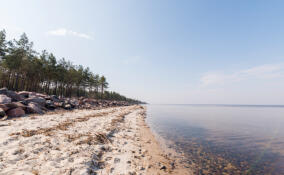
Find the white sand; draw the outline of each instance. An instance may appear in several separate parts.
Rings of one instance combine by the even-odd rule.
[[[152,174],[150,172],[157,174],[168,174],[172,171],[169,167],[169,161],[165,159],[158,145],[154,140],[153,135],[149,134],[150,130],[142,130],[147,128],[144,122],[145,113],[145,109],[140,106],[132,106],[128,107],[121,107],[98,110],[76,110],[68,112],[38,116],[33,116],[20,118],[13,120],[0,121],[0,175],[5,175],[16,174],[23,175],[36,174],[53,175],[70,174],[74,175],[93,174],[99,174],[103,175],[110,174],[123,174],[127,175],[132,174]],[[160,170],[161,165],[165,165],[169,168],[166,170]],[[148,148],[144,145],[149,144]]]

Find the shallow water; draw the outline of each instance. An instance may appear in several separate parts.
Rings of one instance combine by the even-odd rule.
[[[236,105],[147,105],[148,116],[147,121],[152,129],[165,140],[168,141],[168,146],[174,148],[179,152],[183,152],[187,158],[187,164],[194,169],[196,174],[284,174],[284,106],[258,106]]]

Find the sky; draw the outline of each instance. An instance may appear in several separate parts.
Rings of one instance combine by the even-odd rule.
[[[83,0],[79,1],[71,0],[10,0],[1,2],[0,11],[0,29],[6,29],[8,39],[18,38],[24,32],[28,35],[29,39],[34,42],[35,49],[39,52],[44,49],[55,54],[58,59],[63,57],[73,62],[88,67],[95,73],[106,76],[110,85],[109,90],[116,91],[129,97],[145,101],[154,104],[284,104],[284,1],[248,0],[231,1],[225,0],[180,0],[176,1],[168,0],[107,0],[103,1],[95,0]]]

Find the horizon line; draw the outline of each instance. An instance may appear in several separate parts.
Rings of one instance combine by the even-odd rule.
[[[155,105],[194,105],[199,106],[197,105],[212,106],[261,106],[266,107],[264,106],[271,107],[284,107],[284,104],[212,104],[214,103],[210,104],[198,104],[200,103],[193,104],[195,103],[189,104],[178,104],[162,103],[148,103],[146,104]]]

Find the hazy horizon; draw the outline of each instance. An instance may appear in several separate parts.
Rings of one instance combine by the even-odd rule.
[[[93,72],[105,75],[110,85],[110,89],[132,98],[138,99],[153,104],[161,103],[168,104],[215,104],[280,105],[284,104],[284,51],[283,47],[284,35],[284,20],[283,1],[260,1],[256,0],[248,1],[228,1],[224,0],[214,1],[206,0],[202,1],[196,0],[168,1],[170,0],[144,1],[100,1],[86,0],[82,1],[66,0],[58,1],[30,0],[26,1],[18,0],[2,1],[0,8],[0,30],[5,29],[7,33],[7,39],[17,38],[24,32],[28,35],[29,39],[34,42],[36,51],[46,50],[55,54],[58,59],[63,57],[73,62],[90,68]]]
[[[272,107],[284,107],[284,104],[207,104],[203,103],[195,104],[194,103],[188,104],[181,104],[175,103],[177,104],[163,103],[147,103],[150,105],[186,105],[199,106],[197,105],[204,106],[229,106],[227,107],[234,106],[253,106],[251,107],[255,106]]]

